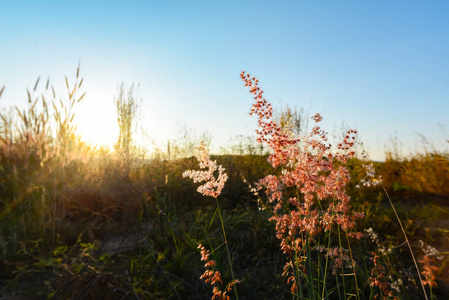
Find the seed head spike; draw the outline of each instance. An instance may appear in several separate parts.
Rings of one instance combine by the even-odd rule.
[[[33,91],[36,91],[36,89],[38,85],[40,78],[40,76],[39,76],[35,84]]]

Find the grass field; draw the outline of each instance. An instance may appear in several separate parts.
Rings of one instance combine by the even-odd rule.
[[[225,299],[229,298],[253,299],[447,299],[449,293],[449,152],[428,151],[403,157],[388,152],[384,162],[372,162],[358,149],[356,131],[349,130],[339,145],[329,146],[325,131],[319,127],[320,115],[316,114],[309,120],[315,127],[302,138],[290,110],[283,119],[273,116],[271,106],[264,98],[256,79],[242,72],[242,78],[254,99],[252,112],[259,125],[258,140],[266,146],[260,147],[256,142],[241,146],[238,154],[210,155],[206,144],[201,144],[195,157],[183,157],[181,149],[176,159],[167,151],[149,154],[133,146],[130,126],[136,107],[125,98],[117,102],[121,135],[114,149],[95,148],[87,144],[77,135],[73,117],[77,103],[83,100],[82,81],[78,71],[74,85],[67,83],[68,97],[60,101],[53,90],[51,99],[33,96],[39,83],[29,95],[27,110],[14,109],[1,111],[0,130],[0,299]],[[44,88],[52,89],[48,82]]]

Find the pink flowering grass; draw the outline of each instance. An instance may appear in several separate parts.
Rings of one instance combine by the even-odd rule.
[[[214,286],[212,299],[229,299],[229,296],[225,293],[233,289],[238,300],[237,289],[235,285],[239,281],[235,279],[232,264],[225,228],[218,200],[218,196],[220,195],[226,181],[227,181],[228,177],[223,167],[210,159],[209,152],[203,140],[198,147],[196,156],[199,163],[200,168],[205,170],[198,170],[196,171],[190,170],[183,172],[183,177],[190,177],[195,183],[202,182],[206,182],[196,190],[203,195],[214,197],[216,201],[218,214],[220,218],[224,241],[232,277],[232,280],[223,292],[217,287],[218,283],[222,284],[221,275],[219,271],[206,270],[200,278]],[[209,253],[200,243],[197,248],[201,249],[202,256],[202,260],[207,261],[205,266],[209,268],[215,266],[215,261],[208,259]],[[218,170],[218,175],[215,179],[214,172]]]
[[[291,293],[298,298],[319,299],[329,298],[336,290],[328,287],[329,271],[334,276],[338,298],[343,299],[354,296],[360,299],[359,279],[357,272],[362,270],[356,266],[350,239],[358,240],[366,235],[356,230],[356,221],[364,217],[364,213],[355,211],[351,206],[347,188],[350,178],[346,165],[355,155],[357,130],[349,129],[335,149],[328,143],[327,133],[317,124],[323,119],[317,112],[312,118],[315,125],[307,135],[299,137],[294,135],[288,126],[280,126],[273,116],[273,107],[264,97],[258,79],[242,71],[241,78],[255,100],[250,113],[258,118],[257,141],[266,144],[270,149],[268,160],[272,167],[280,169],[280,173],[268,175],[257,183],[258,189],[264,189],[268,200],[265,204],[259,199],[258,203],[262,203],[263,209],[268,209],[271,213],[269,220],[275,222],[276,236],[280,241],[281,250],[289,257],[283,273],[291,287]],[[407,235],[391,199],[383,184],[382,176],[376,175],[373,164],[361,164],[366,170],[365,176],[356,187],[382,187],[400,226],[405,242],[408,247],[418,275],[425,299],[428,299],[424,285],[429,285],[432,299],[432,286],[436,286],[434,273],[439,270],[427,254],[420,262],[425,270],[420,272]],[[372,269],[359,277],[369,277],[372,297],[385,299],[396,298],[392,286],[397,292],[402,282],[398,275],[394,283],[392,275],[386,277],[385,268],[380,262],[378,252],[387,263],[392,249],[387,249],[376,240],[378,253],[371,252]],[[390,274],[392,273],[391,263],[388,263]],[[362,251],[363,262],[366,266],[365,257]],[[348,280],[353,281],[353,285],[348,285]],[[371,238],[375,234],[371,231]]]
[[[187,177],[193,179],[194,183],[205,182],[204,184],[198,187],[197,191],[205,196],[210,196],[216,198],[220,195],[225,183],[228,178],[227,174],[224,172],[225,170],[221,165],[217,165],[216,161],[212,161],[209,155],[208,150],[203,140],[197,148],[197,160],[199,161],[199,165],[201,169],[208,169],[206,170],[199,170],[195,171],[191,170],[186,171],[183,173],[183,177]],[[214,172],[218,170],[218,176],[216,179],[214,176]]]
[[[274,168],[281,168],[281,175],[269,175],[259,181],[259,186],[265,189],[272,212],[270,220],[275,222],[276,232],[282,251],[290,258],[284,268],[284,274],[291,286],[291,292],[299,297],[306,291],[309,298],[326,297],[327,266],[332,262],[341,269],[342,273],[346,272],[343,260],[354,277],[356,293],[358,293],[357,281],[350,247],[349,238],[361,238],[363,234],[354,230],[356,220],[363,217],[363,213],[355,212],[350,205],[350,198],[344,189],[349,181],[349,172],[343,165],[356,154],[354,148],[357,131],[349,130],[335,152],[331,151],[332,147],[328,142],[327,133],[317,124],[323,119],[319,113],[311,118],[316,124],[308,135],[303,137],[295,137],[277,124],[273,117],[272,106],[263,96],[263,91],[259,86],[256,78],[242,72],[241,77],[255,100],[250,114],[258,116],[257,140],[261,143],[266,143],[271,150],[268,160]],[[335,232],[339,233],[336,253],[340,253],[339,260],[330,258],[336,255],[327,255],[324,259],[325,268],[323,273],[317,259],[318,250],[324,246],[319,243],[326,243],[329,250],[332,239],[330,235]],[[347,250],[343,246],[342,235],[347,242]],[[348,257],[342,254],[348,252]]]
[[[213,286],[213,293],[212,300],[229,300],[230,296],[226,294],[231,291],[235,284],[239,282],[238,280],[232,280],[222,291],[218,286],[223,285],[223,281],[221,278],[221,274],[219,271],[215,270],[216,266],[216,261],[210,258],[211,252],[205,248],[202,244],[198,244],[198,248],[201,252],[201,260],[205,262],[205,266],[207,269],[200,278],[201,279]]]

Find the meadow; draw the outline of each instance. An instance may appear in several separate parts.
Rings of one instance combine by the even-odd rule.
[[[28,94],[27,109],[3,108],[0,117],[0,299],[449,299],[449,152],[430,150],[403,157],[390,150],[383,162],[372,162],[357,142],[357,131],[349,129],[338,144],[330,145],[326,131],[318,126],[322,118],[318,113],[304,120],[303,114],[288,109],[275,115],[271,104],[265,99],[257,79],[245,73],[240,75],[253,100],[251,115],[259,127],[256,140],[242,139],[240,144],[230,145],[228,154],[210,155],[207,143],[200,140],[173,141],[164,149],[149,153],[134,145],[132,128],[137,104],[123,91],[116,102],[120,135],[114,148],[94,147],[86,143],[77,135],[74,117],[77,104],[85,99],[78,67],[74,84],[66,81],[67,95],[61,98],[49,82],[39,85],[39,80]],[[51,98],[46,98],[38,89],[47,90]]]

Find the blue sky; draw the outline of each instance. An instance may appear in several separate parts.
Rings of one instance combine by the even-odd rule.
[[[151,138],[161,146],[167,138],[176,138],[184,126],[199,135],[206,130],[212,137],[212,148],[217,149],[238,135],[253,135],[257,120],[249,116],[252,99],[239,78],[239,73],[244,70],[258,77],[268,99],[275,106],[287,105],[306,108],[312,114],[320,112],[324,118],[323,127],[331,134],[340,130],[342,124],[357,129],[372,158],[380,160],[392,137],[397,137],[404,155],[422,149],[421,134],[437,149],[448,149],[449,125],[449,1],[439,1],[237,1],[3,1],[0,13],[0,86],[6,85],[0,106],[26,105],[26,87],[31,89],[39,75],[44,82],[48,76],[60,94],[64,95],[64,74],[73,81],[79,61],[87,95],[78,109],[79,132],[87,139],[112,144],[117,132],[113,99],[120,82],[140,84],[139,95],[142,100],[142,124]]]

